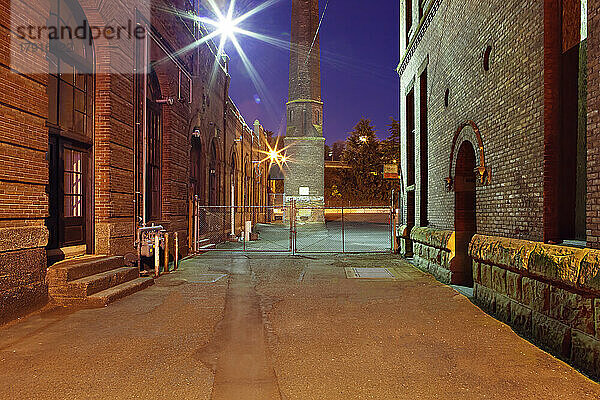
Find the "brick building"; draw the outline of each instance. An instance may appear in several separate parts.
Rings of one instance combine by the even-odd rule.
[[[193,46],[207,31],[182,13],[194,13],[199,4],[190,0],[148,0],[99,2],[92,0],[2,0],[0,4],[0,24],[3,40],[0,53],[0,159],[2,163],[0,193],[0,322],[13,318],[45,304],[48,300],[47,268],[53,269],[60,260],[79,257],[66,263],[71,272],[79,260],[96,272],[103,272],[107,281],[135,280],[140,275],[125,269],[127,260],[136,258],[135,238],[138,226],[160,224],[168,231],[179,235],[179,254],[188,254],[192,198],[205,205],[228,205],[266,201],[266,167],[256,164],[265,132],[257,121],[250,129],[228,95],[230,79],[226,56],[216,59],[217,49],[211,41]],[[97,26],[110,28],[103,35],[79,41],[26,36],[19,27]],[[141,38],[130,34],[136,28],[142,29]],[[241,229],[241,221],[232,227],[234,234]],[[121,275],[107,276],[119,266]],[[115,33],[122,33],[118,41],[114,40]]]
[[[446,0],[406,1],[401,2],[400,34],[401,60],[397,69],[400,79],[401,155],[404,183],[404,223],[400,233],[403,253],[442,281],[474,287],[474,298],[485,308],[552,351],[595,375],[600,375],[600,296],[599,231],[598,176],[598,67],[598,2],[579,0],[456,2]]]

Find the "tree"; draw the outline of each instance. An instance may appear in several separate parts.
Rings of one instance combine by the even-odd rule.
[[[337,161],[341,161],[342,157],[345,147],[345,141],[341,140],[334,142],[331,148],[331,149],[333,160]]]
[[[329,154],[331,153],[331,149],[326,143],[324,146],[324,159],[325,161],[329,161],[331,160],[331,156]]]
[[[346,145],[343,154],[343,160],[354,169],[361,173],[369,173],[374,171],[378,171],[382,161],[380,149],[380,144],[370,120],[362,118],[357,124],[346,141]]]
[[[399,163],[400,147],[400,126],[399,122],[392,117],[390,117],[390,123],[388,127],[389,136],[381,143],[383,156],[386,162],[392,162],[395,160]]]
[[[363,118],[357,124],[346,141],[346,145],[342,158],[350,168],[349,175],[343,191],[347,193],[346,197],[363,202],[370,202],[384,198],[385,194],[383,192],[385,186],[382,173],[383,167],[383,157],[379,139],[376,137],[375,132],[370,120]]]

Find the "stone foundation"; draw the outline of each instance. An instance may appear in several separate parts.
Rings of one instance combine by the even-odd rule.
[[[600,251],[557,246],[522,240],[476,235],[471,242],[469,251],[473,261],[474,295],[476,302],[488,311],[523,335],[596,378],[600,377]]]
[[[424,227],[414,227],[410,232],[410,240],[412,241],[413,263],[419,268],[430,273],[443,283],[450,284],[452,274],[450,266],[451,261],[454,256],[454,231],[437,230]]]
[[[46,257],[44,248],[34,248],[4,252],[0,253],[0,324],[1,324],[24,315],[46,304],[48,297],[47,286],[45,282],[46,268]]]
[[[398,234],[397,238],[399,242],[399,251],[401,255],[408,258],[413,257],[412,242],[410,238],[410,232],[411,228],[407,225],[403,225],[399,227]]]

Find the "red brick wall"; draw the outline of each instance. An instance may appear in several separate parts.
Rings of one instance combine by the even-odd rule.
[[[47,231],[44,220],[48,215],[48,197],[45,190],[48,180],[48,130],[46,126],[48,104],[46,75],[29,75],[9,67],[11,63],[9,47],[10,0],[0,0],[0,161],[2,165],[0,172],[0,322],[21,314],[44,303],[48,297],[45,283]],[[135,115],[134,42],[119,42],[118,47],[100,38],[94,42],[96,75],[95,84],[95,123],[93,149],[94,163],[94,225],[87,228],[95,230],[94,251],[98,254],[120,254],[134,253],[134,173]],[[243,144],[236,144],[234,140],[244,129],[238,117],[226,118],[228,96],[229,74],[218,67],[215,82],[211,83],[210,78],[216,50],[204,45],[197,52],[192,63],[192,52],[180,56],[182,64],[189,65],[194,76],[193,103],[181,102],[163,106],[162,205],[160,222],[170,230],[179,232],[180,254],[187,254],[188,214],[191,136],[194,126],[202,131],[203,157],[207,157],[210,141],[215,139],[218,145],[220,204],[228,205],[230,201],[231,154],[236,148],[238,181],[241,190],[244,153],[250,154],[252,145],[250,128],[246,127]],[[152,24],[168,47],[178,50],[195,40],[179,17],[159,11],[173,4],[180,10],[189,7],[188,0],[154,0]],[[135,2],[120,0],[99,3],[94,0],[79,0],[90,24],[101,25],[108,21],[124,24],[130,19],[135,22]],[[177,68],[170,60],[156,68],[163,97],[177,97]],[[23,16],[24,22],[39,25],[44,24],[50,11],[43,8],[44,2],[26,2],[31,11]],[[27,61],[47,68],[46,54],[41,53]],[[153,60],[167,56],[156,45],[151,46]],[[203,183],[206,200],[208,188],[206,179]]]
[[[600,0],[588,0],[588,48],[587,74],[588,78],[587,117],[587,133],[587,172],[588,176],[587,183],[587,234],[588,246],[600,249],[600,116],[599,112],[600,108],[600,37]]]
[[[48,182],[48,170],[46,158],[48,134],[45,124],[48,113],[46,90],[47,78],[43,75],[33,75],[12,67],[10,44],[15,37],[9,30],[11,17],[11,3],[7,0],[0,0],[0,212],[0,323],[10,318],[21,315],[45,302],[47,298],[47,288],[44,282],[46,262],[45,247],[49,233],[43,223],[48,212],[47,205],[48,199],[45,189]],[[21,16],[24,24],[37,24],[47,12],[41,3],[34,2],[26,15]],[[43,52],[29,54],[28,63],[48,65]]]

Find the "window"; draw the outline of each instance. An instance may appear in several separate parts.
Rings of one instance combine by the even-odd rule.
[[[411,226],[415,226],[415,193],[414,189],[415,181],[415,124],[414,101],[414,89],[411,89],[409,93],[406,97],[406,110],[407,132],[407,203],[407,225]]]
[[[488,45],[485,50],[484,52],[483,59],[483,67],[486,72],[489,71],[490,67],[490,58],[492,50],[492,47]]]
[[[429,166],[428,159],[428,116],[427,111],[428,105],[427,100],[427,69],[425,69],[420,76],[420,126],[419,130],[420,144],[420,226],[428,226],[428,170]]]
[[[82,166],[83,152],[72,150],[72,149],[64,148],[64,217],[83,217],[83,171]]]
[[[218,204],[218,177],[217,172],[218,164],[216,146],[214,140],[211,146],[209,169],[209,205],[213,206]]]
[[[584,2],[563,1],[562,25],[561,29],[562,43],[560,62],[560,125],[559,142],[560,150],[559,155],[558,198],[559,239],[565,239],[586,240],[587,158],[587,65],[586,61],[587,45],[585,38],[586,15],[581,15],[582,11],[586,8]]]
[[[161,176],[162,154],[162,110],[161,105],[156,103],[156,100],[161,98],[160,87],[155,71],[151,71],[148,77],[147,104],[147,149],[146,180],[146,214],[149,219],[158,219],[161,215]]]
[[[79,135],[91,139],[93,130],[93,56],[92,48],[85,40],[70,40],[67,34],[61,39],[51,39],[49,44],[50,50],[48,57],[50,68],[48,79],[49,111],[48,122],[60,131]],[[61,28],[69,28],[82,25],[85,17],[70,7],[65,0],[52,0],[50,19],[49,25]]]
[[[413,20],[412,9],[413,7],[412,0],[406,0],[406,10],[405,8],[406,16],[406,39],[407,47],[410,40],[410,36],[409,36],[412,25]]]

